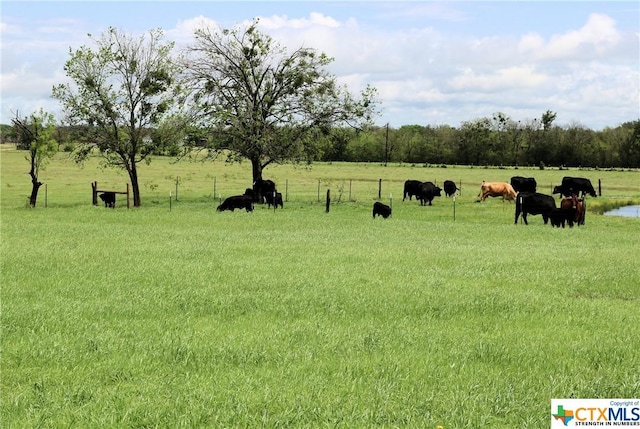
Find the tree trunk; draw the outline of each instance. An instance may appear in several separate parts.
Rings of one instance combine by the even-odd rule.
[[[139,183],[137,173],[136,163],[133,159],[128,169],[129,177],[130,177],[133,197],[133,207],[141,207],[141,201]]]
[[[31,207],[35,207],[36,205],[38,192],[43,183],[38,181],[37,178],[32,178],[32,189],[30,197],[30,205]]]
[[[35,207],[36,205],[38,192],[43,183],[38,181],[37,162],[37,152],[35,149],[31,149],[30,154],[31,159],[30,160],[31,165],[29,174],[31,178],[32,184],[32,189],[30,197],[30,206]]]
[[[254,183],[259,180],[262,180],[262,166],[261,162],[259,158],[255,159],[253,158],[251,159],[252,169],[252,179],[253,179],[252,183]]]
[[[263,203],[264,199],[262,194],[262,190],[261,186],[257,186],[258,182],[262,182],[262,165],[259,158],[255,159],[253,158],[251,159],[252,167],[252,177],[253,181],[252,184],[252,188],[254,192],[254,202],[259,203]]]

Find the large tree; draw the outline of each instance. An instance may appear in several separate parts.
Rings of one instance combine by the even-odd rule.
[[[41,108],[39,112],[31,114],[29,118],[20,118],[16,112],[16,117],[12,120],[15,130],[15,134],[18,138],[18,145],[27,149],[28,153],[26,158],[30,165],[29,175],[31,179],[32,187],[29,202],[31,207],[35,207],[39,190],[43,184],[39,179],[39,172],[44,169],[48,161],[54,156],[57,151],[57,143],[54,137],[56,130],[55,120],[53,114],[45,112]]]
[[[174,42],[165,42],[162,30],[152,30],[138,37],[124,34],[110,27],[99,39],[92,38],[96,45],[95,49],[84,46],[75,51],[70,51],[70,59],[66,62],[64,70],[73,83],[56,85],[53,89],[53,96],[61,102],[71,124],[86,125],[87,134],[78,151],[79,159],[84,159],[96,147],[102,155],[107,165],[125,169],[131,181],[134,206],[141,206],[141,201],[137,165],[143,161],[150,162],[150,155],[158,150],[158,146],[166,143],[166,139],[152,138],[153,129],[161,129],[162,121],[169,113],[175,98],[171,90],[177,70],[171,55]]]
[[[210,131],[214,144],[207,146],[209,156],[215,156],[224,151],[234,160],[247,159],[251,162],[253,181],[262,179],[263,169],[272,163],[300,159],[315,151],[308,148],[316,139],[310,137],[319,132],[329,133],[334,126],[348,126],[359,127],[365,122],[370,122],[375,112],[375,89],[369,86],[356,98],[325,69],[334,59],[305,46],[289,52],[269,36],[258,30],[258,21],[254,20],[249,26],[218,30],[206,27],[195,30],[195,42],[187,48],[184,58],[184,81],[199,118],[199,124]]]

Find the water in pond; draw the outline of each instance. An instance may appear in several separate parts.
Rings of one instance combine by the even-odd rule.
[[[614,216],[635,217],[640,217],[640,205],[632,205],[628,206],[624,206],[604,213],[606,215]]]

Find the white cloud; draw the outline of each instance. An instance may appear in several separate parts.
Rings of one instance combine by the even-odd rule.
[[[310,12],[309,17],[289,19],[286,15],[275,15],[268,17],[260,17],[260,26],[268,30],[275,30],[283,28],[298,29],[302,29],[314,26],[317,26],[333,28],[339,27],[341,24],[335,19],[318,12]]]
[[[615,21],[608,16],[600,14],[591,14],[584,26],[576,30],[572,30],[561,34],[554,35],[547,41],[537,34],[528,34],[522,37],[518,49],[525,54],[531,54],[538,60],[549,60],[554,59],[565,60],[603,55],[614,48],[623,41],[623,37],[616,28]]]
[[[317,3],[315,12],[293,16],[279,14],[260,16],[260,28],[290,50],[305,46],[324,52],[335,59],[328,70],[356,94],[369,83],[377,88],[383,114],[378,122],[400,126],[406,123],[428,124],[434,120],[456,126],[462,122],[501,111],[517,119],[530,119],[549,109],[558,113],[558,123],[578,120],[596,128],[638,118],[640,76],[639,31],[623,32],[609,15],[592,13],[582,24],[550,34],[528,29],[524,32],[477,37],[461,32],[453,32],[441,22],[462,22],[467,19],[459,6],[433,7],[428,4],[406,4],[407,9],[389,4],[382,22],[390,25],[373,25],[356,13],[338,18],[322,11],[322,3]],[[42,23],[35,27],[26,22],[9,21],[3,18],[0,28],[2,36],[2,123],[7,120],[5,105],[10,104],[23,110],[19,103],[37,99],[49,106],[51,85],[65,81],[63,66],[70,49],[90,42],[82,25],[61,25],[62,21]],[[193,18],[178,20],[172,28],[165,28],[166,36],[180,47],[192,41],[194,29],[206,26],[215,30],[221,25],[210,16],[194,14]],[[415,19],[412,27],[401,25],[393,26],[394,18],[408,11],[415,17],[424,15],[425,23],[421,27]]]
[[[220,27],[217,22],[200,14],[199,16],[185,20],[179,20],[174,28],[165,31],[166,38],[175,42],[178,49],[183,47],[193,41],[194,30],[208,28],[214,31],[219,29]]]
[[[521,90],[527,88],[538,88],[548,83],[549,78],[543,74],[537,73],[531,66],[514,66],[494,71],[496,72],[485,74],[479,74],[468,68],[463,70],[462,74],[453,77],[448,81],[452,89],[459,90],[467,90],[484,92],[503,91],[516,88]]]

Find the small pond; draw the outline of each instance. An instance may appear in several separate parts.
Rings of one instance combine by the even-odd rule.
[[[614,216],[633,217],[640,217],[640,205],[632,205],[620,207],[616,209],[605,212],[604,215]]]

